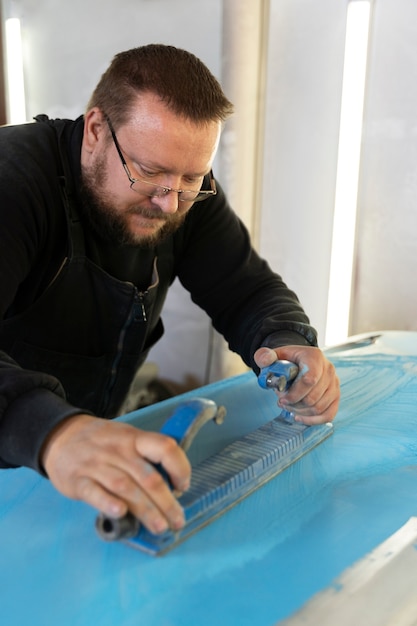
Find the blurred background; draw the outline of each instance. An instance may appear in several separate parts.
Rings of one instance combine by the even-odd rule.
[[[148,43],[165,43],[187,49],[200,57],[217,77],[237,111],[225,127],[215,166],[215,174],[225,188],[235,209],[250,230],[255,246],[299,297],[318,333],[321,347],[341,342],[351,335],[380,330],[417,330],[417,291],[415,287],[417,221],[417,2],[411,0],[74,0],[1,0],[2,43],[0,122],[17,124],[43,112],[51,117],[74,118],[83,113],[92,90],[116,52]],[[212,328],[208,317],[191,302],[189,296],[177,282],[169,295],[163,317],[166,333],[149,357],[161,376],[186,389],[236,374],[245,369],[239,357],[233,355]]]

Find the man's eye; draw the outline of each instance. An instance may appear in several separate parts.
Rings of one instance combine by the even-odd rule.
[[[140,175],[146,178],[151,178],[157,175],[157,172],[151,171],[145,168],[141,165],[139,164],[135,164],[135,166],[137,170]]]
[[[185,177],[184,180],[187,184],[197,186],[200,184],[201,184],[202,178],[203,177]]]

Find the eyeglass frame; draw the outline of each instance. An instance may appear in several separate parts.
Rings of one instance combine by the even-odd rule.
[[[212,168],[208,174],[210,182],[211,190],[201,190],[197,191],[193,190],[188,190],[176,189],[163,185],[153,183],[142,178],[134,178],[131,173],[123,154],[121,147],[117,139],[115,131],[107,114],[103,114],[107,123],[115,146],[123,167],[127,175],[130,182],[130,188],[137,193],[141,193],[149,197],[165,197],[169,192],[174,192],[178,194],[178,200],[181,202],[199,202],[217,194],[217,189]],[[151,186],[155,188],[155,193],[150,193],[142,192],[137,190],[132,186],[136,183],[143,183]],[[192,199],[185,199],[180,196],[185,193],[196,193],[196,198]]]

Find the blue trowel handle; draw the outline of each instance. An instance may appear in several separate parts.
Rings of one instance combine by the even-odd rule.
[[[274,389],[281,392],[288,390],[288,389],[298,374],[298,366],[292,362],[284,360],[279,360],[274,363],[266,367],[262,368],[258,376],[258,384],[264,389]]]
[[[203,398],[194,398],[180,404],[168,420],[164,424],[160,432],[175,439],[180,447],[185,451],[188,450],[195,436],[204,424],[211,420],[218,424],[222,424],[227,410],[222,406],[217,406],[215,402],[209,399]]]

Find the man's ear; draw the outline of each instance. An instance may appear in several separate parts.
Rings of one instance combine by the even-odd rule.
[[[83,148],[90,153],[94,152],[95,149],[107,134],[107,126],[102,112],[98,107],[94,107],[87,112],[84,116]]]

